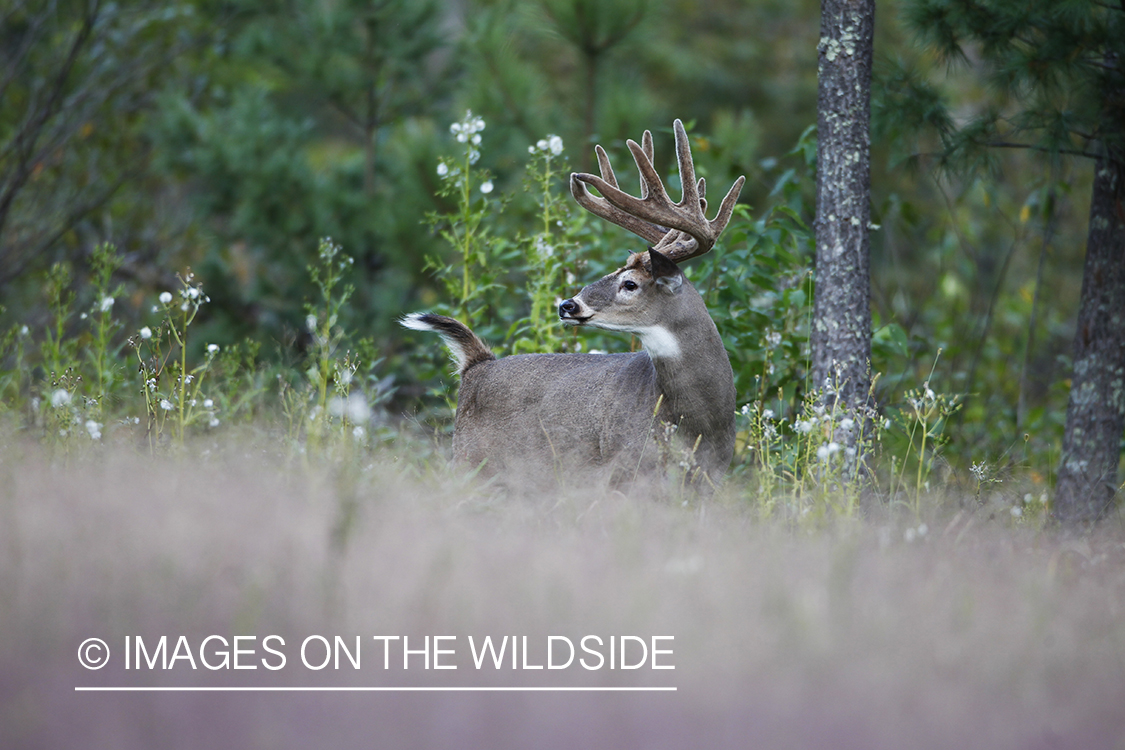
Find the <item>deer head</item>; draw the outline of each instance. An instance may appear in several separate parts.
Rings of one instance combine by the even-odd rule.
[[[678,294],[685,279],[676,264],[710,251],[729,222],[745,179],[739,176],[724,198],[714,220],[706,219],[705,179],[696,179],[687,133],[678,118],[673,125],[683,195],[681,201],[673,204],[653,165],[653,144],[651,132],[646,130],[640,144],[627,140],[640,174],[640,198],[621,191],[612,167],[602,146],[595,146],[601,177],[585,173],[571,174],[570,189],[577,202],[589,211],[653,243],[647,253],[633,253],[622,268],[591,285],[558,307],[562,323],[637,333],[650,353],[667,353],[675,350],[663,320],[667,320],[670,300]],[[593,185],[603,196],[592,195],[586,185]],[[699,305],[690,305],[697,315]]]

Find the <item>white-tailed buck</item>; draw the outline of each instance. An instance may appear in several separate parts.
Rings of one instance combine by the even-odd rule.
[[[453,318],[427,313],[410,314],[401,321],[405,327],[438,332],[454,356],[461,381],[452,448],[457,462],[539,488],[560,478],[627,480],[653,472],[670,455],[684,466],[691,482],[712,485],[728,468],[734,449],[736,396],[730,363],[720,336],[699,294],[676,264],[709,251],[728,223],[745,178],[740,177],[726,195],[714,220],[706,220],[705,180],[696,182],[688,138],[680,120],[675,120],[674,131],[683,195],[680,203],[672,203],[654,167],[651,132],[645,131],[641,145],[627,141],[640,173],[642,195],[638,198],[621,191],[603,148],[596,147],[601,177],[583,173],[571,174],[570,188],[579,205],[653,243],[647,252],[631,254],[624,267],[600,279],[558,306],[563,324],[589,326],[637,335],[644,351],[620,354],[531,354],[497,358],[469,328]],[[587,191],[587,183],[602,193],[600,198]]]

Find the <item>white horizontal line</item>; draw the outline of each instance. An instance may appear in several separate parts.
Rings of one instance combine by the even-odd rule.
[[[607,687],[592,686],[588,687],[541,687],[485,686],[442,687],[416,686],[303,687],[299,686],[255,687],[183,686],[75,686],[75,692],[675,692],[678,688],[673,686]]]

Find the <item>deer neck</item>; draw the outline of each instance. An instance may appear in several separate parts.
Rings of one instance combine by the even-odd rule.
[[[693,435],[715,434],[717,427],[727,425],[735,410],[735,395],[732,370],[721,338],[713,321],[707,313],[701,298],[695,293],[685,314],[652,329],[638,332],[642,345],[654,364],[658,391],[663,395],[661,418],[670,423],[678,424]]]

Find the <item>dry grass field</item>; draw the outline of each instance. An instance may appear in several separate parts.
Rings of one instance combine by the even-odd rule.
[[[1118,517],[1087,537],[1067,536],[944,504],[927,519],[926,533],[907,540],[907,519],[884,513],[807,528],[758,519],[744,507],[723,498],[683,505],[642,496],[584,494],[527,500],[488,497],[445,478],[412,479],[389,458],[348,479],[283,463],[265,451],[234,442],[203,457],[155,460],[112,449],[94,458],[49,461],[39,447],[8,446],[0,460],[0,747],[54,749],[375,747],[380,748],[974,748],[1035,750],[1125,748],[1125,532]],[[669,651],[635,669],[586,669],[575,659],[566,669],[523,669],[545,664],[548,636],[566,636],[577,647],[587,635],[627,644],[626,660],[638,660],[639,639]],[[673,691],[492,691],[86,692],[87,687],[677,688]],[[361,663],[311,669],[301,662],[301,643],[313,634],[361,648]],[[516,638],[521,660],[476,668],[468,637]],[[91,636],[105,640],[111,656],[105,669],[85,670],[77,658],[80,644]],[[124,669],[125,645],[140,636],[155,666]],[[457,669],[425,669],[425,636],[445,636],[436,663]],[[241,637],[240,668],[208,669]],[[174,661],[164,670],[154,649],[162,635]],[[307,652],[314,667],[326,653],[315,638]],[[402,669],[402,636],[418,651]]]

